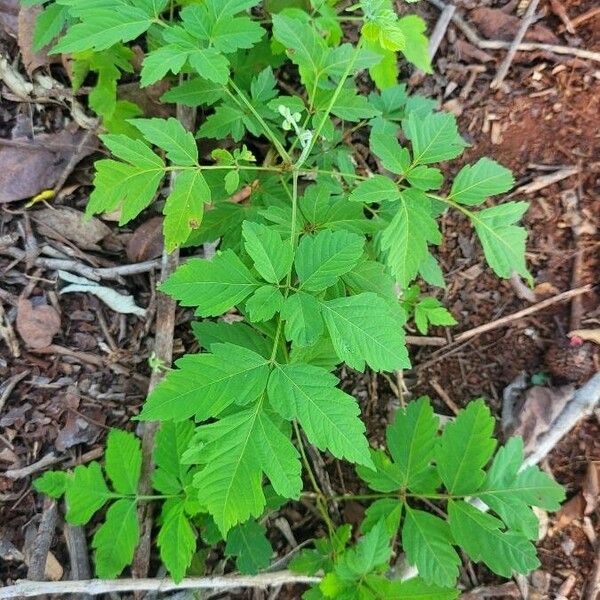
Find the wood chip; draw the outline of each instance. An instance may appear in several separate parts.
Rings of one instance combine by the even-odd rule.
[[[29,348],[36,349],[43,348],[50,345],[55,335],[59,332],[61,324],[60,316],[54,307],[47,304],[42,304],[34,305],[30,299],[20,298],[18,304],[18,309],[16,323],[17,330]]]

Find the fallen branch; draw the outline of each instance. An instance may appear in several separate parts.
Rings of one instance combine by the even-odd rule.
[[[46,569],[46,565],[50,548],[54,535],[58,514],[56,501],[47,498],[44,503],[44,510],[42,516],[30,555],[27,574],[27,578],[31,580],[44,580]]]
[[[520,45],[528,29],[533,21],[539,0],[532,0],[529,5],[518,30],[513,40],[503,61],[490,85],[490,88],[497,89],[501,86],[510,68],[519,45]]]
[[[530,42],[522,42],[516,46],[516,51],[547,51],[562,55],[569,55],[584,59],[600,62],[600,52],[596,52],[567,46]],[[456,26],[465,36],[469,42],[481,49],[488,49],[497,50],[510,48],[512,42],[507,42],[499,40],[482,40],[475,31],[462,17],[457,11],[452,16],[452,21]],[[444,10],[447,5],[441,0],[428,0],[426,1],[440,10]]]
[[[591,291],[593,286],[589,284],[585,286],[567,291],[537,303],[519,311],[466,331],[456,336],[451,344],[458,344],[481,334],[498,328],[535,313],[557,303],[563,302]]]
[[[551,428],[537,441],[534,451],[525,459],[524,466],[535,465],[545,458],[566,434],[573,429],[580,420],[592,414],[600,402],[600,372],[591,378],[586,384],[577,391],[554,421]]]
[[[177,583],[170,579],[133,579],[101,580],[97,579],[76,581],[44,582],[23,581],[11,586],[0,588],[0,600],[19,597],[30,597],[47,594],[56,594],[62,597],[67,594],[85,593],[91,595],[107,594],[121,592],[142,592],[146,591],[165,592],[180,590],[254,588],[264,589],[289,584],[312,584],[321,582],[321,578],[294,574],[288,571],[281,571],[250,576],[230,576],[196,577],[186,578]]]

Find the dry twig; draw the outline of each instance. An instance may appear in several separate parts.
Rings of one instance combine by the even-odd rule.
[[[44,503],[44,510],[42,516],[34,542],[29,560],[27,578],[31,580],[43,580],[45,576],[46,564],[52,541],[57,520],[58,514],[56,501],[47,498]]]
[[[73,581],[47,582],[22,581],[12,586],[0,588],[0,600],[19,597],[31,597],[46,594],[57,594],[63,597],[68,594],[83,593],[93,595],[108,594],[122,592],[143,592],[147,591],[166,592],[180,590],[214,589],[229,590],[240,588],[255,588],[262,589],[289,584],[310,584],[319,583],[321,578],[317,577],[298,575],[285,571],[266,573],[253,576],[224,576],[185,578],[177,584],[170,579],[133,579],[101,580],[97,579]]]
[[[547,51],[562,55],[569,55],[584,59],[600,62],[600,52],[596,52],[567,46],[530,42],[521,42],[516,48],[517,51]],[[469,42],[481,49],[488,50],[510,49],[511,43],[498,40],[482,40],[475,31],[462,17],[457,11],[452,17],[452,21],[465,36]],[[426,0],[441,11],[447,6],[442,0]]]

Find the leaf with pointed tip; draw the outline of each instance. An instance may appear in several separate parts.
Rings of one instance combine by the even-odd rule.
[[[393,313],[388,304],[384,299],[370,292],[365,292],[358,295],[321,302],[322,314],[339,358],[356,370],[363,371],[366,364],[376,371],[390,371],[411,367],[404,339],[403,323],[397,319],[397,313]]]
[[[427,583],[445,587],[453,587],[458,576],[459,557],[452,545],[453,541],[448,524],[440,518],[425,512],[411,509],[407,507],[402,533],[402,545],[410,564],[416,566],[422,579]]]
[[[287,420],[297,419],[305,431],[310,442],[323,450],[329,450],[334,456],[366,465],[371,465],[368,446],[364,433],[365,429],[359,417],[360,411],[355,399],[336,387],[338,379],[324,369],[306,364],[298,364],[277,365],[270,375],[268,386],[268,397],[273,408]]]
[[[163,506],[160,529],[158,533],[157,540],[161,559],[176,584],[182,580],[191,564],[196,547],[196,534],[185,513],[185,506],[183,501],[178,498],[167,500]]]
[[[363,253],[364,237],[343,230],[333,231],[327,229],[314,236],[304,236],[298,246],[294,262],[295,267],[300,283],[300,289],[314,292],[323,290],[333,285],[339,277],[352,269],[356,264]]]
[[[142,134],[146,140],[154,145],[159,147],[166,151],[167,157],[173,164],[180,166],[192,166],[198,163],[198,151],[195,139],[192,133],[185,130],[182,124],[175,118],[162,119],[158,118],[152,118],[150,119],[135,119],[130,121]]]
[[[204,212],[204,204],[211,201],[211,190],[199,169],[191,171],[181,171],[175,178],[173,188],[166,201],[163,211],[165,218],[163,224],[166,251],[171,252],[187,240],[192,231],[200,227]]]
[[[284,333],[287,340],[293,342],[299,346],[310,346],[317,342],[323,331],[324,325],[318,300],[313,296],[304,292],[298,292],[287,297],[281,309],[281,316],[285,323]]]
[[[265,389],[269,372],[267,359],[246,348],[228,343],[211,345],[211,353],[186,355],[176,362],[177,369],[169,371],[165,377],[150,394],[138,418],[142,420],[172,420],[179,421],[195,415],[197,420],[205,420],[218,415],[226,408],[235,402],[241,405],[247,404],[257,399]]]
[[[463,501],[449,500],[448,505],[448,520],[451,532],[455,540],[474,561],[482,561],[496,574],[509,578],[516,572],[526,575],[540,565],[535,547],[523,534],[513,531],[504,532],[500,529],[503,525],[501,521],[490,515],[480,511],[473,506]]]
[[[482,245],[487,262],[497,275],[504,278],[509,278],[514,271],[530,280],[531,276],[527,269],[525,262],[525,245],[527,234],[526,228],[514,225],[522,216],[529,206],[527,202],[510,202],[472,213],[469,216]]]
[[[471,403],[462,411],[458,415],[454,421],[447,424],[444,429],[437,451],[437,469],[447,490],[453,495],[471,495],[479,490],[485,479],[484,468],[493,454],[497,442],[492,437],[494,426],[494,419],[484,401],[480,399]]]
[[[384,231],[381,238],[381,247],[386,257],[386,261],[392,273],[403,288],[407,287],[416,276],[422,263],[428,257],[428,243],[440,244],[441,236],[436,220],[432,215],[431,202],[423,192],[412,188],[402,191],[400,200],[397,204],[398,208],[390,224]]]
[[[268,321],[281,309],[284,303],[284,297],[279,288],[272,285],[266,285],[257,289],[251,297],[246,301],[246,307],[250,321],[255,322]]]
[[[248,574],[253,575],[269,566],[270,560],[273,550],[266,536],[266,528],[254,520],[250,520],[245,523],[238,525],[228,533],[225,554],[230,557],[236,557],[236,565],[238,570],[243,574]]]
[[[192,421],[185,421],[177,422],[169,420],[163,420],[155,438],[153,454],[155,469],[152,475],[152,483],[154,489],[166,495],[179,494],[190,481],[189,471],[190,467],[182,462],[182,456],[187,449],[194,433],[194,427]]]
[[[245,220],[242,227],[245,248],[252,259],[255,267],[261,276],[269,283],[277,284],[288,274],[291,268],[293,257],[293,249],[289,242],[284,242],[278,232],[264,225]]]
[[[140,440],[133,434],[119,429],[111,429],[107,438],[105,458],[105,470],[116,492],[125,495],[136,495],[141,471],[142,457]]]
[[[349,201],[368,203],[380,203],[388,201],[394,201],[400,199],[400,193],[397,186],[391,178],[380,175],[374,175],[368,179],[359,183],[349,196]]]
[[[80,465],[75,468],[72,476],[67,483],[65,497],[67,505],[66,519],[70,523],[76,525],[86,524],[97,511],[110,499],[114,497],[106,485],[99,463],[94,461],[87,465]]]
[[[412,111],[403,122],[403,129],[406,136],[412,143],[413,153],[413,165],[430,164],[458,157],[467,145],[458,132],[457,128],[456,117],[450,113],[442,112],[429,114],[422,118]]]
[[[161,285],[161,291],[177,299],[184,306],[197,306],[196,314],[203,316],[219,316],[243,300],[259,287],[259,283],[249,270],[232,250],[225,250],[210,259],[192,259],[181,266]]]
[[[398,175],[404,174],[410,168],[410,154],[408,149],[401,147],[396,137],[386,132],[373,129],[370,136],[370,147],[372,151],[381,161],[384,168]]]
[[[139,540],[139,528],[135,500],[122,498],[111,505],[107,512],[105,521],[97,531],[92,540],[92,546],[95,550],[96,573],[98,577],[106,579],[116,578],[128,564],[132,562],[135,549]]]
[[[360,527],[361,533],[368,533],[379,521],[383,520],[386,528],[387,534],[391,537],[395,535],[399,527],[402,515],[403,505],[398,499],[392,498],[381,498],[372,503],[366,510],[365,515]]]
[[[458,173],[455,178],[448,198],[465,205],[478,205],[485,201],[488,197],[507,192],[512,188],[514,181],[511,171],[491,159],[484,157],[472,165],[465,165]]]

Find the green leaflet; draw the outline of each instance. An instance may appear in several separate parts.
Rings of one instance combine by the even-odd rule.
[[[526,229],[513,224],[520,219],[528,207],[528,202],[509,202],[469,214],[482,245],[487,262],[498,276],[508,278],[514,271],[530,280],[531,276],[528,271],[525,262],[525,243],[527,235]]]
[[[294,265],[300,281],[299,289],[314,292],[321,291],[334,284],[340,276],[351,270],[357,263],[363,252],[364,240],[361,236],[345,231],[337,231],[325,230],[314,236],[304,236],[299,243],[295,258]]]
[[[267,321],[274,317],[275,314],[281,310],[284,304],[284,297],[279,288],[271,285],[265,285],[256,290],[246,303],[246,307],[250,321],[254,322]]]
[[[536,506],[549,510],[557,510],[565,496],[564,490],[545,473],[536,466],[531,466],[521,471],[523,460],[523,442],[521,438],[510,438],[506,445],[497,451],[481,491],[477,496],[496,512],[512,530],[521,531],[531,539],[536,539],[538,535],[538,520],[529,506]]]
[[[193,416],[200,421],[219,415],[223,410],[235,402],[241,405],[247,404],[257,399],[265,389],[269,372],[267,360],[262,356],[248,349],[228,343],[211,345],[211,353],[187,355],[175,362],[178,369],[168,372],[165,378],[150,394],[139,417],[143,420],[182,420]]]
[[[384,231],[381,238],[381,247],[386,257],[386,261],[391,271],[401,285],[405,287],[415,278],[423,261],[428,257],[428,243],[440,244],[441,240],[441,235],[436,221],[431,214],[431,203],[423,192],[410,188],[401,192],[401,200],[397,203],[398,208],[390,224]]]
[[[197,306],[196,314],[203,316],[218,316],[242,301],[259,287],[259,283],[232,250],[225,250],[209,260],[205,259],[192,259],[182,266],[166,281],[161,286],[161,290],[178,300],[184,306]]]
[[[248,574],[255,574],[269,565],[273,550],[266,536],[266,528],[252,519],[244,523],[237,526],[229,532],[225,549],[226,556],[236,556],[236,566],[241,573]]]
[[[105,459],[105,466],[106,472],[111,481],[116,493],[127,495],[136,495],[141,471],[142,458],[141,447],[140,441],[134,436],[124,431],[112,429],[108,435]]]
[[[66,519],[74,525],[82,525],[88,522],[91,518],[113,495],[106,485],[100,465],[96,462],[91,462],[88,466],[80,465],[75,468],[71,480],[67,486],[65,496],[67,507]]]
[[[101,578],[113,578],[119,575],[126,566],[131,563],[135,549],[139,540],[139,528],[135,500],[125,499],[120,499],[110,506],[106,514],[106,519],[93,537],[92,546],[96,551],[95,555],[96,569],[97,576]]]
[[[271,374],[268,385],[269,404],[287,420],[297,419],[305,431],[310,442],[323,450],[328,450],[337,457],[370,466],[368,445],[364,436],[365,428],[358,416],[360,411],[356,401],[336,387],[338,379],[324,369],[314,366],[302,364],[278,365]]]
[[[362,522],[360,527],[362,533],[367,533],[382,520],[385,524],[386,532],[390,537],[396,534],[400,524],[403,509],[403,505],[399,500],[392,498],[385,498],[374,501],[368,508],[365,513],[365,517]]]
[[[438,471],[446,488],[453,494],[461,495],[474,494],[481,486],[485,479],[485,473],[483,469],[491,457],[497,443],[492,437],[494,426],[494,420],[491,416],[489,409],[481,399],[470,403],[466,409],[460,413],[454,421],[446,425],[438,449],[436,458]]]
[[[449,198],[464,205],[477,205],[482,203],[486,198],[509,191],[515,183],[511,171],[494,161],[484,157],[478,160],[475,164],[464,166],[455,177]]]
[[[449,113],[433,113],[421,118],[412,111],[403,122],[403,129],[406,136],[412,143],[414,165],[423,164],[429,164],[455,158],[461,154],[467,145],[457,131],[456,117]]]
[[[102,51],[119,42],[126,42],[134,39],[146,31],[152,23],[153,16],[140,8],[126,5],[118,0],[114,0],[102,8],[91,8],[81,11],[78,15],[82,22],[71,26],[67,33],[53,49],[51,53],[70,53],[90,49],[97,51]]]
[[[450,500],[448,504],[448,515],[450,528],[453,536],[457,543],[461,545],[473,560],[482,561],[494,572],[505,577],[511,577],[514,571],[525,574],[537,568],[540,564],[537,558],[535,547],[523,534],[511,531],[506,532],[500,531],[503,526],[502,522],[490,515],[482,512],[466,502]]]
[[[427,582],[443,587],[454,587],[458,573],[459,557],[452,545],[453,541],[448,524],[438,517],[419,510],[407,509],[405,520],[402,531],[402,544],[409,563],[417,567],[421,576]]]
[[[252,259],[255,267],[259,273],[267,282],[276,284],[284,278],[290,270],[293,258],[293,249],[289,242],[285,243],[277,232],[261,224],[245,221],[242,227],[245,248]]]
[[[48,471],[33,481],[33,487],[39,492],[56,499],[61,497],[66,492],[67,478],[67,474],[61,471]]]
[[[318,300],[312,295],[303,292],[299,292],[289,296],[285,301],[281,309],[281,316],[285,323],[284,333],[287,340],[293,342],[299,346],[310,346],[316,343],[322,334],[324,329],[324,323],[321,314],[321,309]]]
[[[182,458],[189,445],[194,433],[194,425],[189,421],[176,422],[172,421],[163,421],[156,435],[153,456],[154,462],[156,467],[152,475],[152,483],[155,490],[167,495],[180,493],[190,482],[190,466],[182,463]]]
[[[185,130],[178,120],[173,118],[165,119],[136,119],[131,121],[134,126],[141,132],[147,141],[165,150],[169,160],[176,165],[181,166],[192,166],[197,164],[198,158],[198,151],[193,135]]]
[[[429,297],[421,300],[415,307],[415,323],[420,333],[427,336],[429,324],[436,326],[443,325],[449,326],[458,324],[457,322],[447,309],[435,298]]]
[[[379,175],[376,175],[364,181],[360,182],[358,186],[353,190],[349,197],[351,201],[367,203],[379,203],[387,201],[394,201],[400,199],[400,193],[397,186],[390,178]]]
[[[204,205],[210,202],[211,192],[200,170],[180,172],[175,179],[172,190],[166,201],[163,211],[165,218],[163,225],[163,230],[166,248],[170,252],[187,240],[192,231],[200,227],[204,212]]]
[[[340,359],[361,372],[367,363],[374,370],[392,370],[409,367],[410,363],[404,340],[404,333],[399,327],[397,316],[393,314],[385,300],[370,292],[366,292],[354,296],[321,302],[322,313],[335,349]]]
[[[185,514],[184,503],[178,499],[170,499],[164,504],[161,516],[161,524],[157,539],[161,559],[175,582],[181,581],[190,565],[196,548],[196,534],[190,522]]]

